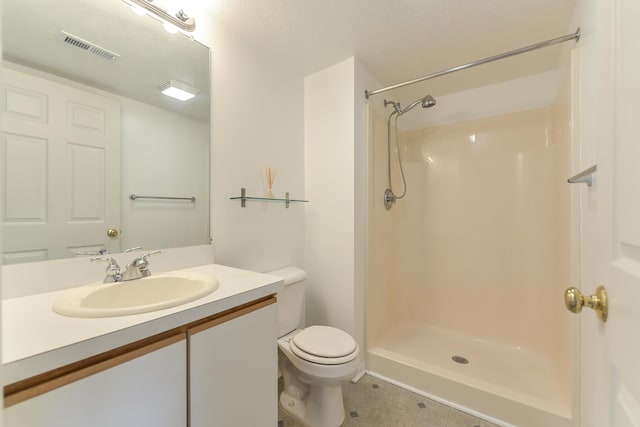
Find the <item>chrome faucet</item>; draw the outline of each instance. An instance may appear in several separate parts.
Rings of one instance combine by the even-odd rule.
[[[116,260],[110,257],[106,256],[98,256],[96,257],[91,257],[90,260],[92,262],[108,262],[108,265],[106,269],[106,274],[103,283],[112,283],[119,282],[122,276],[121,273],[120,268]]]
[[[148,257],[151,255],[161,253],[158,249],[157,251],[148,252],[144,254],[140,257],[135,259],[129,264],[126,266],[125,270],[122,274],[120,280],[123,281],[127,281],[141,278],[150,276],[152,274],[148,269]]]
[[[113,283],[123,281],[128,281],[150,276],[152,274],[148,269],[149,264],[147,259],[151,255],[161,253],[159,249],[158,251],[147,252],[140,257],[135,259],[125,267],[125,271],[123,272],[114,258],[106,256],[90,257],[90,262],[107,262],[106,274],[103,283]]]

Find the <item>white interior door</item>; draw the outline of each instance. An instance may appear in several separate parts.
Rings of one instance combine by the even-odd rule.
[[[581,427],[640,427],[640,96],[640,25],[640,2],[636,0],[610,0],[612,29],[600,28],[608,33],[602,38],[613,41],[607,46],[612,63],[604,65],[610,67],[612,86],[605,82],[601,98],[605,105],[596,110],[609,117],[600,117],[596,119],[605,129],[595,142],[598,169],[593,188],[583,190],[585,196],[582,201],[583,241],[582,292],[592,293],[598,285],[605,285],[609,300],[609,315],[605,324],[590,313],[582,313]]]
[[[106,235],[109,228],[120,230],[120,107],[117,101],[42,78],[4,67],[2,91],[3,103],[2,116],[3,182],[3,262],[8,263],[70,257],[76,252],[83,252],[105,248],[112,252],[119,251],[119,238]]]

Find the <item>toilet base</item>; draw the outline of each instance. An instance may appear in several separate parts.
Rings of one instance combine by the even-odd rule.
[[[308,387],[307,391],[301,390],[295,386],[286,387],[281,393],[279,401],[283,411],[291,415],[307,425],[314,427],[337,427],[343,424],[345,416],[341,385],[334,386],[326,385],[317,385]]]

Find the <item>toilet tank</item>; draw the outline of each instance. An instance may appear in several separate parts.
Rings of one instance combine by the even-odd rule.
[[[282,278],[284,282],[284,287],[277,295],[278,334],[279,338],[296,329],[302,325],[302,316],[304,305],[306,272],[296,267],[286,267],[281,269],[265,273]]]

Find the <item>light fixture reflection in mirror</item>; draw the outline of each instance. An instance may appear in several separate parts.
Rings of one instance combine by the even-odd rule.
[[[152,2],[154,0],[121,0],[133,7],[140,8],[147,11],[153,17],[165,23],[164,27],[169,33],[174,33],[180,30],[188,32],[193,32],[195,29],[195,19],[187,15],[182,9],[178,10],[174,13],[169,12],[158,5]],[[137,10],[136,13],[140,13]]]
[[[200,92],[198,89],[191,86],[183,82],[172,79],[160,86],[159,88],[163,94],[182,101],[186,101],[193,98]]]

